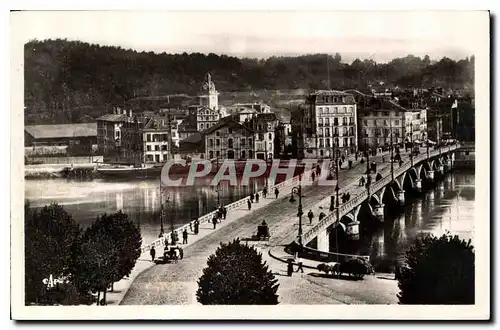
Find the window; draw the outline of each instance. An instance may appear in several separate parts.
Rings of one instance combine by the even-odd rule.
[[[161,148],[162,152],[163,151],[167,150],[167,145],[162,145]]]
[[[351,127],[349,129],[349,135],[352,135],[350,136],[354,135],[354,129],[355,128]]]
[[[268,133],[268,139],[271,140],[272,140],[272,133]]]
[[[253,158],[253,150],[249,150],[249,158]]]
[[[348,138],[344,138],[343,143],[344,143],[344,147],[348,146]]]
[[[326,127],[328,128],[325,128],[325,135],[326,137],[330,137],[330,128]]]
[[[337,107],[332,108],[334,109],[334,113],[337,113],[338,109]]]
[[[219,158],[220,156],[220,151],[216,151],[216,157]]]
[[[321,138],[323,135],[323,128],[320,128],[318,131],[318,134]]]
[[[151,151],[151,146],[149,145],[147,145],[146,149],[147,151]]]
[[[241,158],[244,159],[246,158],[246,155],[245,150],[242,150],[241,153]]]
[[[268,144],[268,150],[272,150],[273,149],[273,145],[270,141]]]
[[[240,143],[243,148],[245,146],[245,142],[246,142],[245,138],[241,138],[241,142]]]
[[[330,126],[330,122],[329,118],[325,118],[325,124],[326,126]]]
[[[348,113],[352,113],[353,111],[353,107],[352,106],[348,108]]]
[[[323,126],[323,118],[319,118],[319,125],[322,126]]]
[[[363,121],[365,126],[369,125],[368,124],[368,120],[365,120]]]
[[[216,136],[219,137],[220,136],[220,132],[218,131],[216,131]]]
[[[252,146],[252,138],[248,138],[248,144],[251,148]]]
[[[213,147],[214,141],[211,137],[209,140],[209,147]]]
[[[343,113],[347,112],[346,111],[346,107],[343,107],[342,110]]]
[[[337,127],[335,127],[334,129],[334,133],[337,137],[339,133],[339,128]]]
[[[395,125],[399,125],[399,120],[395,120]]]
[[[338,138],[335,138],[334,141],[335,146],[338,146]]]
[[[158,162],[156,163],[160,162],[160,155],[155,155],[155,162]]]
[[[326,139],[325,143],[326,141],[326,147],[330,148],[331,146],[331,141],[328,137],[328,139]]]
[[[228,140],[228,148],[233,148],[233,140],[234,139],[230,138]]]
[[[210,150],[209,153],[209,157],[210,159],[214,158],[214,154],[212,150]]]
[[[233,129],[230,127],[228,127],[228,133],[231,134],[233,133]]]
[[[324,113],[323,112],[323,108],[321,107],[318,108],[320,114]]]
[[[353,117],[349,117],[349,125],[353,125],[354,123],[354,118]]]
[[[220,146],[220,139],[216,139],[216,146]]]
[[[322,158],[324,154],[323,150],[320,150],[320,155]]]
[[[343,125],[347,125],[347,117],[343,117],[342,119],[342,123]]]
[[[160,149],[159,145],[155,145],[155,151],[159,151]]]
[[[334,126],[338,126],[338,118],[334,118]]]
[[[204,125],[202,122],[200,125],[200,130],[203,130],[204,129]],[[207,126],[207,128],[208,128],[208,127]]]
[[[324,147],[324,143],[323,139],[319,139],[319,147],[322,148]]]
[[[147,142],[151,142],[151,134],[147,134],[146,136],[146,140]]]
[[[263,141],[264,139],[264,134],[263,133],[259,133],[258,136],[258,140]]]
[[[343,130],[343,134],[345,137],[348,133],[348,131],[347,127],[344,127]]]
[[[329,113],[329,109],[330,108],[326,107],[325,106],[324,111],[323,113],[328,114]]]

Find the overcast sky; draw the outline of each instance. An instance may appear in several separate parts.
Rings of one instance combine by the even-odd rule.
[[[394,12],[299,11],[275,11],[261,12],[247,11],[219,12],[137,12],[94,12],[88,11],[62,12],[27,12],[17,13],[21,29],[17,29],[18,37],[25,41],[32,39],[63,38],[148,51],[173,53],[194,52],[225,54],[241,57],[266,57],[274,55],[294,55],[312,53],[340,53],[345,61],[351,61],[356,58],[372,58],[378,62],[385,62],[395,57],[411,54],[422,56],[426,54],[436,59],[446,56],[454,59],[463,58],[472,54],[477,46],[478,20],[488,18],[479,12],[450,12],[446,11]]]

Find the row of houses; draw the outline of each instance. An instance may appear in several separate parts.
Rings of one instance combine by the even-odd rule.
[[[97,154],[104,155],[104,162],[138,163],[161,163],[178,156],[196,158],[246,159],[250,158],[269,159],[286,157],[301,158],[330,158],[336,151],[349,152],[411,142],[425,141],[429,139],[439,140],[443,130],[442,112],[455,107],[456,99],[425,90],[397,91],[319,90],[306,96],[305,102],[292,111],[290,120],[272,112],[268,105],[261,103],[239,103],[226,107],[219,105],[219,94],[211,77],[207,73],[197,104],[175,109],[163,108],[140,111],[115,107],[113,112],[97,118],[96,123],[86,124],[25,126],[25,142],[27,146],[56,145],[81,145],[86,150],[88,146],[97,145]]]

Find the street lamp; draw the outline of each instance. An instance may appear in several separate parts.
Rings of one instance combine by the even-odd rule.
[[[298,242],[301,247],[303,246],[302,237],[302,217],[303,213],[302,208],[302,194],[300,182],[299,181],[299,186],[295,187],[293,187],[291,192],[290,203],[294,203],[295,201],[294,195],[297,195],[299,199],[298,211],[297,215],[299,218],[298,240]]]
[[[365,150],[367,157],[367,165],[366,174],[369,175],[370,173],[369,157],[368,140],[368,130],[365,134],[366,143],[365,144]]]
[[[411,121],[410,126],[410,132],[411,146],[410,153],[411,167],[413,167],[413,149],[414,151],[413,142],[413,124]]]
[[[393,144],[393,140],[392,123],[392,117],[389,118],[390,126],[390,143],[391,153],[390,157],[391,167],[391,178],[393,182],[394,180],[394,174],[393,161],[394,163],[393,152],[394,147]]]

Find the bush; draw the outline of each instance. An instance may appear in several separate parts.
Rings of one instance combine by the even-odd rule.
[[[216,250],[215,254],[210,256],[207,263],[208,267],[203,270],[203,274],[198,281],[199,287],[196,294],[198,302],[204,305],[278,305],[278,299],[277,290],[279,285],[272,272],[268,270],[268,266],[262,260],[262,255],[255,250],[255,248],[240,244],[239,239],[227,244],[223,244]]]
[[[406,265],[402,267],[398,280],[400,291],[398,295],[400,304],[474,304],[475,290],[475,261],[474,248],[469,241],[462,240],[457,236],[446,234],[438,238],[431,235],[420,236],[415,243],[406,253]]]

